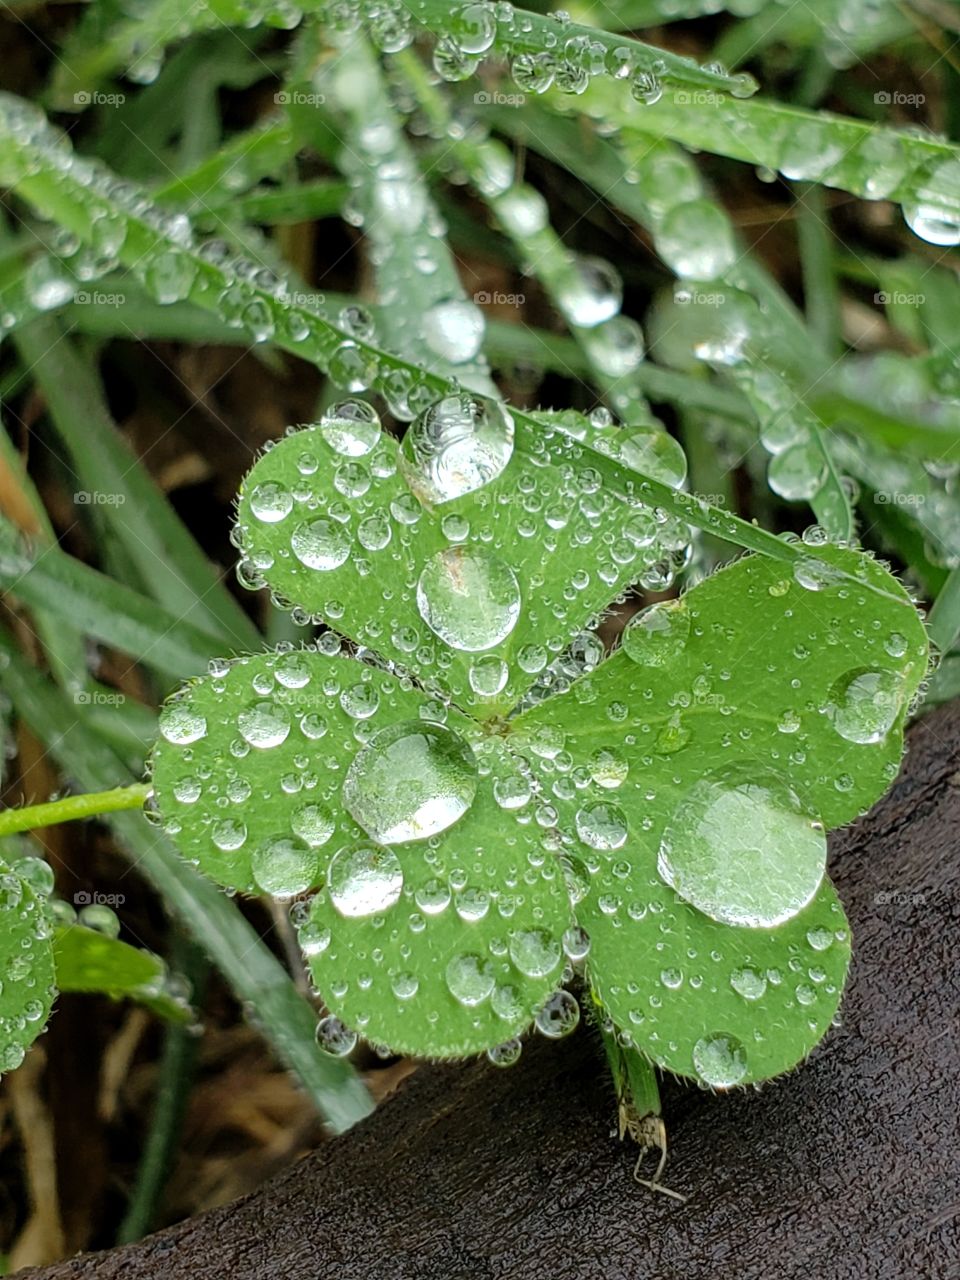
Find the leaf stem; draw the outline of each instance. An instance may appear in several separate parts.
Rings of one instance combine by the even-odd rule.
[[[0,837],[12,834],[106,813],[141,808],[151,790],[150,784],[139,783],[109,790],[68,796],[41,804],[9,808],[0,813]]]

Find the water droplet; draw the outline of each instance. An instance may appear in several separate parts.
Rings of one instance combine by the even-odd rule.
[[[464,1006],[471,1007],[478,1005],[489,998],[495,987],[495,973],[492,963],[475,954],[465,953],[454,956],[446,966],[445,976],[448,988],[455,999]]]
[[[356,1045],[358,1038],[356,1033],[347,1027],[335,1015],[327,1015],[318,1022],[316,1030],[316,1042],[323,1052],[335,1057],[343,1057],[350,1053]]]
[[[259,887],[266,893],[280,900],[290,899],[310,888],[315,882],[318,873],[317,858],[309,846],[301,840],[285,836],[276,836],[262,843],[253,853],[251,863],[253,877]]]
[[[658,856],[659,874],[681,897],[712,918],[731,925],[768,928],[791,918],[813,898],[822,880],[826,859],[826,840],[822,825],[804,813],[797,797],[786,785],[772,778],[761,783],[724,774],[704,777],[694,784],[665,827]]]
[[[167,741],[175,745],[187,745],[205,737],[207,730],[207,722],[205,717],[183,701],[174,701],[167,704],[162,710],[159,717],[159,728],[162,735]]]
[[[471,360],[478,355],[484,338],[485,324],[483,314],[475,304],[464,299],[452,299],[437,303],[426,311],[422,318],[423,337],[427,345],[434,353],[452,364],[461,364]]]
[[[449,828],[465,814],[473,802],[478,782],[477,761],[470,747],[458,734],[442,725],[420,720],[397,723],[378,732],[353,760],[343,784],[343,804],[352,817],[379,844],[393,844],[426,839]]]
[[[687,460],[681,445],[665,431],[642,426],[625,431],[618,441],[618,455],[627,466],[649,477],[675,488],[679,488],[685,480],[687,471]]]
[[[715,1088],[722,1089],[731,1087],[741,1081],[747,1073],[747,1056],[743,1045],[735,1036],[721,1032],[715,1032],[702,1037],[694,1046],[692,1055],[694,1069],[703,1082]]]
[[[348,559],[350,548],[349,535],[341,525],[330,520],[320,518],[301,524],[294,531],[291,538],[291,547],[298,560],[308,568],[326,571],[336,569]]]
[[[312,848],[322,847],[330,839],[335,828],[335,822],[332,814],[322,804],[308,803],[295,810],[291,817],[291,828],[295,835]]]
[[[858,744],[880,743],[894,725],[903,704],[903,693],[899,674],[890,671],[861,668],[846,673],[831,689],[825,712],[839,735],[847,741]]]
[[[350,457],[360,457],[371,453],[381,438],[381,425],[379,415],[373,406],[365,401],[351,399],[336,403],[324,412],[318,425],[318,430],[330,446],[339,454]]]
[[[369,916],[385,912],[399,900],[403,886],[403,872],[398,858],[392,850],[364,844],[342,848],[333,856],[328,871],[328,883],[331,901],[341,915],[352,918]]]
[[[582,962],[589,953],[591,945],[590,937],[580,925],[574,925],[566,930],[562,939],[563,952],[571,962],[575,964]]]
[[[567,320],[572,324],[587,328],[595,327],[618,313],[623,299],[623,284],[618,272],[607,260],[598,257],[575,255],[568,266],[558,298],[558,302]]]
[[[731,975],[730,982],[732,988],[745,999],[752,1001],[762,998],[767,988],[767,977],[754,969],[747,966],[735,969]]]
[[[520,1058],[522,1051],[522,1042],[517,1038],[513,1038],[499,1045],[488,1049],[486,1056],[493,1065],[499,1067],[508,1067],[514,1065]]]
[[[254,487],[250,495],[250,509],[255,518],[265,523],[276,523],[285,518],[293,508],[293,497],[285,487],[275,482],[267,482]]]
[[[469,671],[469,683],[473,692],[482,697],[493,697],[500,693],[506,685],[510,669],[502,659],[492,656],[486,656],[473,661]]]
[[[288,710],[280,704],[272,700],[265,700],[254,703],[240,711],[237,717],[238,728],[243,739],[253,747],[265,750],[280,746],[287,738],[291,729],[291,719]]]
[[[493,648],[511,633],[519,618],[521,603],[519,583],[511,567],[483,547],[454,546],[439,552],[424,566],[417,587],[417,604],[421,617],[438,637],[454,649],[475,652]]]
[[[561,963],[562,949],[560,942],[547,931],[543,929],[519,930],[511,935],[509,945],[509,955],[516,968],[524,975],[531,978],[540,978],[549,975]]]
[[[691,625],[688,611],[682,601],[668,601],[654,604],[645,609],[633,619],[623,633],[622,646],[628,657],[642,666],[664,667],[680,655],[688,641]]]
[[[401,460],[407,481],[413,491],[427,504],[442,504],[484,487],[498,477],[510,462],[514,443],[514,422],[511,414],[499,403],[464,394],[445,397],[424,411],[408,428],[401,445]]]
[[[577,833],[582,842],[592,849],[607,851],[618,849],[626,843],[628,832],[627,820],[622,810],[614,805],[600,802],[580,808],[577,812],[575,818]]]
[[[549,1039],[561,1039],[572,1033],[580,1022],[580,1006],[574,996],[568,991],[561,989],[552,994],[536,1015],[535,1025],[538,1032]]]

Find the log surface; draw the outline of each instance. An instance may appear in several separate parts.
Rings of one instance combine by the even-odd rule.
[[[960,897],[956,882],[960,820],[960,706],[927,716],[913,729],[907,762],[894,789],[867,817],[832,840],[832,870],[854,927],[854,963],[840,1026],[802,1069],[765,1089],[715,1096],[669,1083],[663,1093],[671,1157],[662,1181],[689,1198],[685,1204],[637,1186],[631,1176],[635,1152],[616,1141],[614,1101],[599,1045],[588,1029],[561,1043],[530,1043],[517,1066],[501,1071],[485,1063],[422,1069],[368,1121],[290,1168],[252,1195],[122,1248],[18,1274],[38,1280],[467,1280],[746,1280],[775,1277],[845,1280],[960,1277],[960,983]]]

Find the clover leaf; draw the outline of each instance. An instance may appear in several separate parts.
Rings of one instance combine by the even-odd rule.
[[[362,646],[351,657],[329,631],[316,646],[219,661],[166,706],[152,767],[159,812],[183,854],[226,887],[288,899],[316,890],[301,918],[301,941],[317,986],[332,1014],[379,1045],[407,1053],[449,1058],[504,1044],[535,1020],[550,1035],[575,1024],[557,991],[577,961],[622,1038],[659,1064],[718,1088],[763,1079],[788,1069],[809,1052],[836,1015],[849,957],[849,929],[825,872],[827,831],[862,813],[890,783],[902,753],[903,723],[928,666],[926,632],[908,596],[884,567],[861,552],[821,545],[789,564],[749,556],[633,620],[611,658],[584,644],[584,629],[637,573],[654,572],[684,541],[660,514],[609,498],[572,440],[570,457],[512,454],[503,425],[460,403],[455,431],[414,426],[402,449],[380,432],[372,409],[353,401],[270,449],[255,465],[241,495],[238,531],[247,573]],[[478,676],[478,664],[496,664],[496,679]]]
[[[48,916],[43,893],[34,888],[30,880],[8,864],[0,863],[0,1074],[13,1070],[20,1065],[26,1050],[45,1026],[54,998],[53,926]],[[24,868],[35,859],[23,859]]]

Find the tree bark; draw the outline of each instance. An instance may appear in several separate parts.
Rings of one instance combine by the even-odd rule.
[[[958,1071],[960,901],[955,882],[960,822],[960,706],[933,713],[912,729],[908,761],[894,789],[867,817],[832,840],[832,867],[854,927],[854,962],[841,1024],[800,1070],[764,1089],[716,1096],[668,1081],[663,1092],[671,1155],[663,1181],[688,1197],[686,1204],[638,1186],[630,1177],[636,1151],[616,1140],[614,1100],[596,1034],[585,1028],[565,1042],[528,1044],[518,1066],[500,1071],[485,1062],[423,1069],[370,1120],[300,1162],[251,1196],[164,1230],[134,1245],[19,1274],[45,1280],[280,1280],[639,1280],[792,1277],[843,1280],[957,1277],[960,1210],[960,1075]]]

